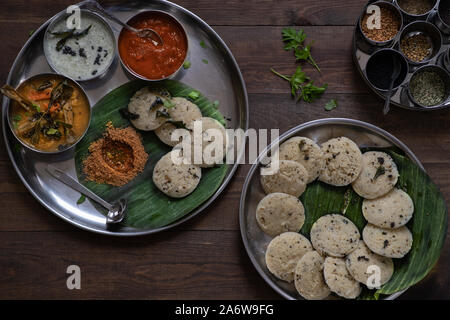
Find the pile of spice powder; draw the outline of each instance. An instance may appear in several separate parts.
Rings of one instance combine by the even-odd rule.
[[[401,40],[401,50],[409,60],[416,62],[420,62],[426,59],[430,55],[432,48],[431,42],[427,36],[421,33],[406,37]]]
[[[146,153],[142,144],[141,136],[131,127],[123,128],[115,128],[109,125],[102,138],[92,143],[89,147],[90,154],[83,162],[83,172],[86,176],[86,180],[92,181],[102,184],[109,184],[115,186],[121,186],[126,184],[136,177],[139,173],[143,171],[149,155]]]
[[[400,28],[401,22],[399,14],[391,8],[380,4],[381,26],[380,30],[375,28],[370,30],[367,25],[368,18],[372,15],[365,13],[365,14],[361,22],[361,26],[362,30],[366,37],[374,41],[381,42],[389,41],[395,37],[398,32]]]
[[[439,104],[443,102],[446,98],[446,89],[445,84],[440,75],[433,71],[422,71],[417,74],[411,79],[410,86],[411,93],[415,101],[424,106],[434,106]]]
[[[413,15],[422,15],[430,11],[433,7],[435,3],[435,1],[429,0],[398,0],[398,4],[400,8],[404,10],[406,12]]]

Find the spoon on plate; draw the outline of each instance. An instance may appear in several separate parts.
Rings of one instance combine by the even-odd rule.
[[[97,1],[92,0],[88,0],[81,3],[87,5],[91,9],[97,11],[111,20],[115,22],[123,27],[128,30],[138,35],[139,37],[148,39],[152,41],[154,45],[163,45],[163,40],[159,34],[154,30],[150,28],[138,29],[132,27],[122,21],[116,17],[108,13]]]
[[[111,204],[107,202],[85,187],[62,171],[58,169],[52,165],[48,165],[46,169],[53,177],[92,200],[99,204],[108,210],[106,218],[106,225],[112,225],[120,223],[124,219],[126,207],[126,199],[121,199]]]
[[[400,61],[396,57],[392,56],[393,69],[391,74],[389,90],[388,90],[385,103],[383,110],[383,114],[386,116],[390,109],[390,107],[389,107],[392,94],[393,87],[395,82],[399,76],[401,71],[401,65]]]

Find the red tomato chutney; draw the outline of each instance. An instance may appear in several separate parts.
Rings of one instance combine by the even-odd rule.
[[[160,35],[163,40],[163,45],[158,45],[149,39],[145,39],[138,36],[134,33],[125,29],[122,30],[119,37],[119,53],[123,63],[130,69],[136,73],[148,79],[155,80],[165,78],[177,71],[184,62],[187,52],[187,38],[183,28],[174,18],[161,12],[153,12],[142,12],[131,19],[128,24],[137,29],[150,28],[154,30]]]

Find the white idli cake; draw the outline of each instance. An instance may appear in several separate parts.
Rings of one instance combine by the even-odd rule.
[[[271,175],[261,175],[261,184],[266,194],[278,192],[286,193],[294,196],[298,197],[305,191],[308,179],[308,173],[304,166],[297,162],[288,160],[280,160],[278,163],[279,170],[275,173]]]
[[[62,19],[55,24],[46,34],[44,43],[46,55],[49,62],[56,71],[75,80],[84,80],[92,78],[103,73],[110,66],[115,55],[115,41],[110,29],[106,28],[106,23],[93,14],[88,14],[82,11],[81,13],[82,17],[80,20],[80,29],[68,29],[66,19]],[[63,33],[71,32],[73,36],[68,37],[61,43]]]
[[[192,129],[192,125],[193,121],[197,120],[202,118],[202,114],[198,106],[185,98],[180,97],[176,97],[171,99],[171,103],[173,104],[173,107],[167,109],[167,113],[162,115],[171,120],[165,123],[155,130],[155,133],[162,142],[168,145],[173,147],[181,141],[172,140],[172,134],[178,127],[172,122],[177,122],[182,123],[184,127]]]
[[[162,157],[156,164],[153,171],[153,182],[158,189],[170,197],[177,198],[181,198],[186,196],[193,192],[200,182],[201,176],[201,169],[197,166],[183,163],[182,160],[179,164],[172,161],[173,150]]]
[[[212,167],[217,164],[222,163],[227,151],[227,136],[225,128],[220,122],[215,119],[208,117],[203,117],[190,123],[194,127],[188,129],[194,129],[192,136],[192,143],[203,147],[199,148],[192,147],[191,155],[192,163],[203,168]],[[221,138],[222,154],[215,153],[215,135]],[[201,124],[201,134],[195,135],[195,125],[196,126],[200,127]]]
[[[312,251],[312,247],[308,239],[298,233],[292,232],[286,232],[272,239],[267,248],[265,256],[266,264],[270,272],[280,279],[291,283],[294,279],[294,273],[297,263],[303,256],[306,252]]]
[[[329,214],[319,218],[312,226],[310,234],[312,245],[318,252],[337,257],[343,257],[356,249],[360,238],[360,234],[356,226],[347,218],[339,214]]]
[[[327,298],[330,294],[330,290],[325,281],[323,271],[324,258],[316,251],[311,251],[307,253],[299,260],[295,269],[295,279],[294,283],[296,289],[301,296],[308,300],[321,300]]]
[[[402,258],[410,251],[413,241],[412,235],[408,228],[405,226],[395,229],[385,229],[377,227],[371,224],[367,224],[363,230],[363,239],[370,250],[382,256],[393,258]]]
[[[362,157],[361,152],[357,145],[351,140],[345,137],[338,137],[340,138],[335,138],[323,143],[321,149],[323,153],[325,161],[325,167],[320,171],[319,180],[334,186],[345,186],[350,184],[358,178],[362,168]]]
[[[293,137],[288,140],[282,144],[279,149],[279,160],[290,160],[298,162],[304,166],[308,173],[308,177],[307,184],[313,181],[319,176],[320,172],[324,166],[324,159],[322,151],[318,145],[312,140],[308,138],[302,137]]]
[[[384,152],[374,151],[363,153],[362,158],[362,170],[359,176],[352,184],[354,191],[366,199],[374,199],[384,195],[393,189],[398,179],[399,175],[396,164],[390,156]]]
[[[388,282],[392,276],[394,271],[394,265],[392,259],[378,255],[369,250],[369,249],[363,241],[360,241],[357,248],[346,257],[346,267],[353,278],[359,282],[372,288],[371,284],[368,284],[369,277],[374,274],[373,266],[377,266],[380,271],[380,286]]]
[[[347,269],[345,261],[343,258],[327,257],[324,263],[324,278],[326,283],[331,291],[344,298],[349,299],[353,299],[357,298],[360,294],[362,289],[358,281],[357,281],[352,277]]]
[[[300,200],[294,196],[283,193],[271,193],[263,198],[259,203],[256,210],[256,219],[259,226],[265,233],[271,236],[276,236],[284,232],[292,231],[297,232],[301,229],[305,220],[304,208]]]
[[[382,228],[388,228],[392,229],[401,227],[407,224],[410,219],[412,218],[414,210],[414,205],[412,199],[407,193],[400,189],[395,188],[387,194],[379,198],[371,200],[367,199],[363,200],[362,210],[364,217],[369,223]]]
[[[168,111],[164,104],[161,96],[155,92],[151,91],[149,87],[143,87],[134,94],[130,100],[128,107],[128,111],[133,114],[137,115],[137,119],[130,119],[133,126],[140,130],[145,131],[149,131],[154,130],[158,128],[164,123],[168,120],[168,118],[159,116],[162,113],[167,113]]]

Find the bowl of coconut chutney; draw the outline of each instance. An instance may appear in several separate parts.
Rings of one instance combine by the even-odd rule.
[[[45,56],[50,67],[56,72],[77,81],[84,81],[91,80],[105,74],[111,65],[115,57],[116,43],[115,37],[113,31],[108,23],[104,19],[94,12],[87,10],[80,10],[79,19],[71,14],[64,11],[55,16],[47,28],[43,42]]]

